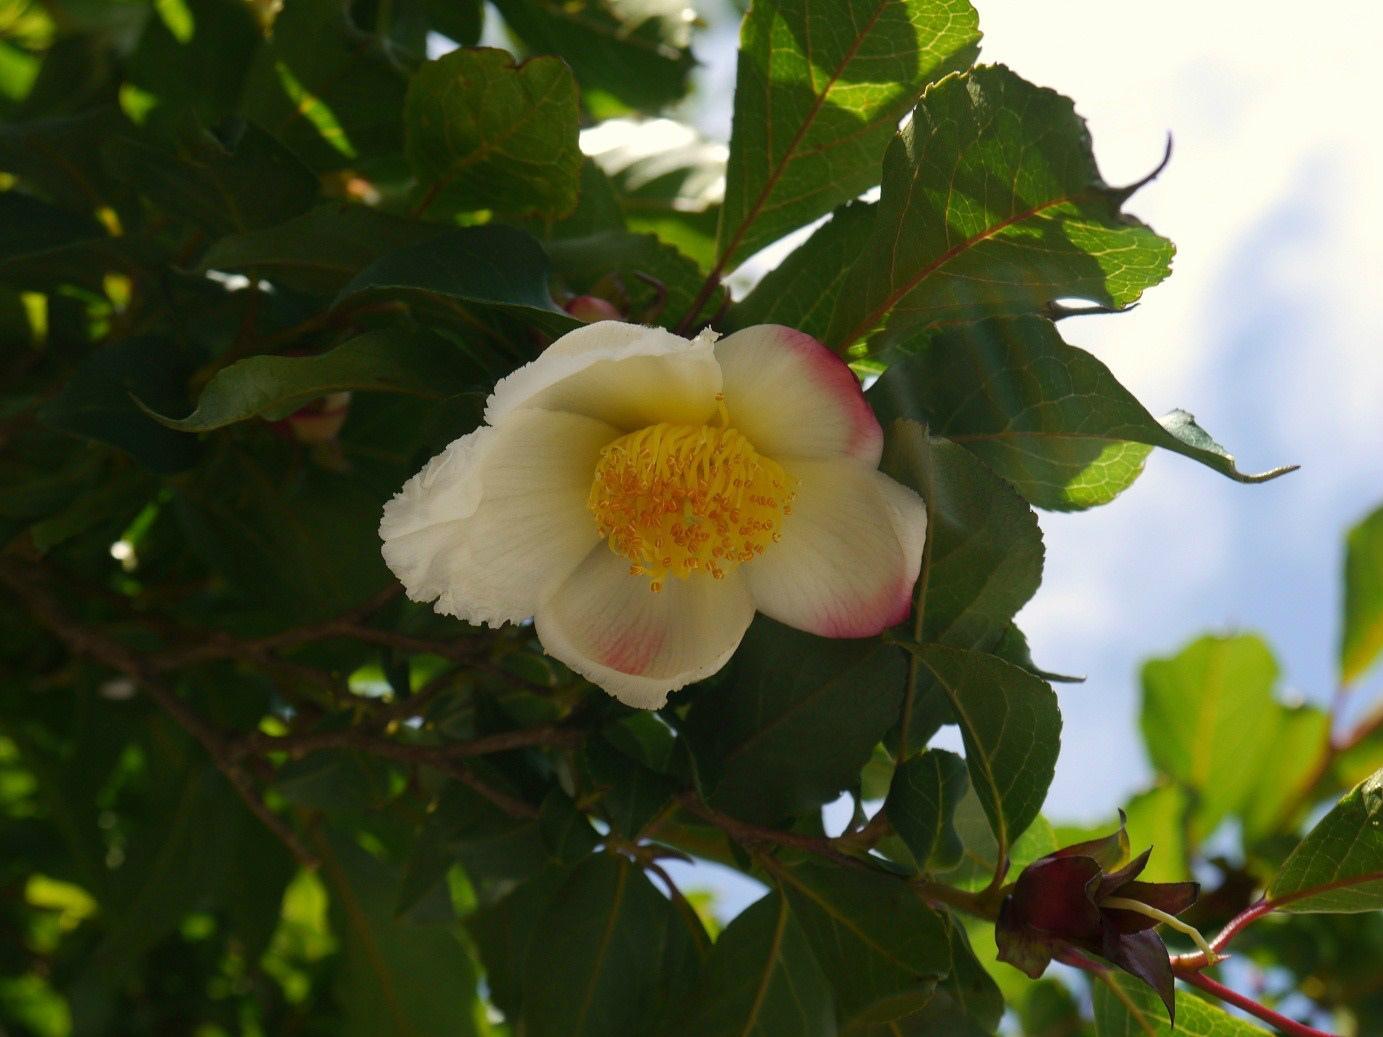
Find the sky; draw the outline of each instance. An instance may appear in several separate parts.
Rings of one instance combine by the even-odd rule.
[[[1096,354],[1156,415],[1178,407],[1190,410],[1249,472],[1295,462],[1302,470],[1270,484],[1244,487],[1181,457],[1155,451],[1142,478],[1113,504],[1081,514],[1040,516],[1048,550],[1044,585],[1018,618],[1044,668],[1087,676],[1085,684],[1059,688],[1065,725],[1061,755],[1044,813],[1056,821],[1098,822],[1152,777],[1138,736],[1139,666],[1149,656],[1169,655],[1202,632],[1257,631],[1272,644],[1282,669],[1281,697],[1327,703],[1335,691],[1343,533],[1383,499],[1383,189],[1383,135],[1376,131],[1376,105],[1383,100],[1383,6],[1348,0],[1316,0],[1308,9],[1240,0],[1164,0],[1155,13],[1106,0],[976,0],[984,36],[981,61],[1007,64],[1026,78],[1071,96],[1090,126],[1100,166],[1108,183],[1133,183],[1156,165],[1170,132],[1175,154],[1165,173],[1133,198],[1128,209],[1177,243],[1173,276],[1129,314],[1063,321],[1067,340]],[[728,140],[737,27],[729,11],[697,4],[711,26],[697,38],[699,92],[687,115],[711,139]],[[1378,674],[1355,688],[1345,721],[1383,693]],[[726,874],[715,883],[724,901],[749,902],[754,888]],[[780,248],[748,264],[760,273],[782,258]],[[720,903],[727,916],[743,904]]]

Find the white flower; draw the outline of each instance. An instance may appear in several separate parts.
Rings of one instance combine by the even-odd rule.
[[[545,650],[628,705],[656,709],[672,691],[714,673],[729,660],[757,610],[777,620],[827,637],[866,637],[904,620],[909,611],[925,537],[926,513],[920,497],[879,472],[882,432],[850,368],[813,338],[788,328],[769,325],[747,328],[719,340],[709,331],[690,341],[663,330],[607,320],[574,330],[497,385],[486,406],[486,425],[448,445],[386,505],[380,528],[385,559],[413,599],[472,623],[517,622],[532,617]]]

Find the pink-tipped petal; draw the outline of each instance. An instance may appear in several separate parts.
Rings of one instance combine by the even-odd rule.
[[[661,329],[614,321],[602,321],[581,327],[557,339],[539,357],[500,381],[488,401],[485,416],[487,423],[498,426],[519,410],[537,409],[575,413],[601,420],[626,432],[662,422],[700,424],[713,416],[722,379],[714,354],[714,333],[705,333],[690,341]]]
[[[781,530],[781,541],[742,568],[758,610],[784,623],[822,636],[847,638],[872,636],[906,619],[910,611],[925,537],[926,509],[920,497],[880,473],[844,459],[821,461],[793,461],[787,468],[798,480],[797,496]]]
[[[578,415],[540,411],[517,412],[502,428],[485,426],[461,438],[437,455],[386,505],[380,527],[384,558],[413,601],[435,601],[435,610],[471,622],[498,625],[531,617],[542,599],[554,591],[600,539],[586,502],[600,448],[620,434],[614,427]]]
[[[724,397],[733,425],[746,435],[760,452],[775,457],[827,458],[845,456],[876,468],[881,455],[883,439],[881,427],[864,397],[860,383],[847,364],[810,335],[779,325],[759,325],[736,332],[717,342],[715,350],[722,372]]]
[[[719,671],[737,648],[755,612],[743,579],[734,571],[719,581],[698,575],[685,580],[667,576],[660,592],[651,591],[648,577],[629,574],[629,562],[601,544],[592,551],[553,596],[539,607],[535,619],[536,631],[546,651],[624,703],[641,709],[662,707],[669,693]]]

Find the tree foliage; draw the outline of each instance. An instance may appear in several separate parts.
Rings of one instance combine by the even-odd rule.
[[[1032,1037],[1169,1033],[1157,995],[1068,948],[1094,995],[998,963],[992,926],[1022,869],[1085,837],[1041,816],[1066,710],[1096,707],[1036,665],[1013,618],[1040,586],[1044,547],[1035,509],[1079,510],[1112,502],[1160,447],[1240,482],[1258,482],[1185,411],[1155,417],[1104,364],[1061,337],[1074,300],[1100,312],[1127,308],[1169,274],[1172,244],[1125,211],[1138,187],[1106,184],[1072,102],[1000,65],[978,65],[979,16],[966,0],[755,0],[743,20],[729,151],[683,125],[701,22],[681,0],[288,0],[13,1],[0,10],[0,659],[0,1032],[36,1037],[178,1033],[545,1036],[994,1034],[1005,1014]],[[820,338],[874,380],[868,396],[888,432],[883,469],[926,499],[929,536],[910,618],[879,638],[833,642],[758,618],[729,667],[650,713],[627,709],[543,655],[531,627],[473,628],[404,600],[379,557],[381,505],[430,455],[479,424],[487,392],[565,331],[591,296],[630,320],[685,332],[782,322]],[[1257,635],[1210,635],[1144,668],[1143,732],[1157,782],[1125,805],[1133,850],[1155,845],[1145,879],[1210,878],[1188,921],[1263,969],[1262,1020],[1280,1010],[1365,1034],[1383,1018],[1376,963],[1383,957],[1383,741],[1378,710],[1348,732],[1322,709],[1285,703],[1271,649]],[[1383,649],[1380,513],[1348,535],[1341,684],[1355,685]],[[1179,932],[1166,931],[1178,958],[1177,1032],[1222,1037],[1262,1031],[1199,995],[1228,996]],[[676,881],[675,858],[715,862],[758,881],[762,896],[732,920]],[[817,223],[750,291],[723,280],[755,253]],[[821,808],[846,796],[854,812],[844,831],[825,831]],[[928,744],[954,724],[964,757]]]

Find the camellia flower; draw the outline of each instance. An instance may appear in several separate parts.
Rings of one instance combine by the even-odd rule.
[[[435,601],[436,611],[492,626],[532,618],[544,649],[627,704],[656,709],[671,691],[718,671],[734,653],[756,610],[787,624],[828,637],[866,637],[904,620],[910,609],[926,528],[926,510],[918,495],[877,471],[883,435],[851,369],[813,338],[783,326],[753,326],[720,339],[708,330],[691,341],[660,329],[604,320],[570,332],[496,386],[485,410],[486,425],[448,445],[386,505],[380,529],[385,559],[414,601]]]
[[[1112,835],[1060,849],[1026,867],[1002,904],[995,932],[999,957],[1036,979],[1065,948],[1073,948],[1099,956],[1149,985],[1162,999],[1174,1023],[1174,979],[1168,951],[1154,927],[1164,923],[1191,936],[1213,964],[1217,956],[1196,930],[1174,917],[1193,905],[1200,891],[1196,882],[1156,883],[1136,881],[1149,860],[1151,849],[1128,862],[1129,846],[1121,815],[1121,829]]]

